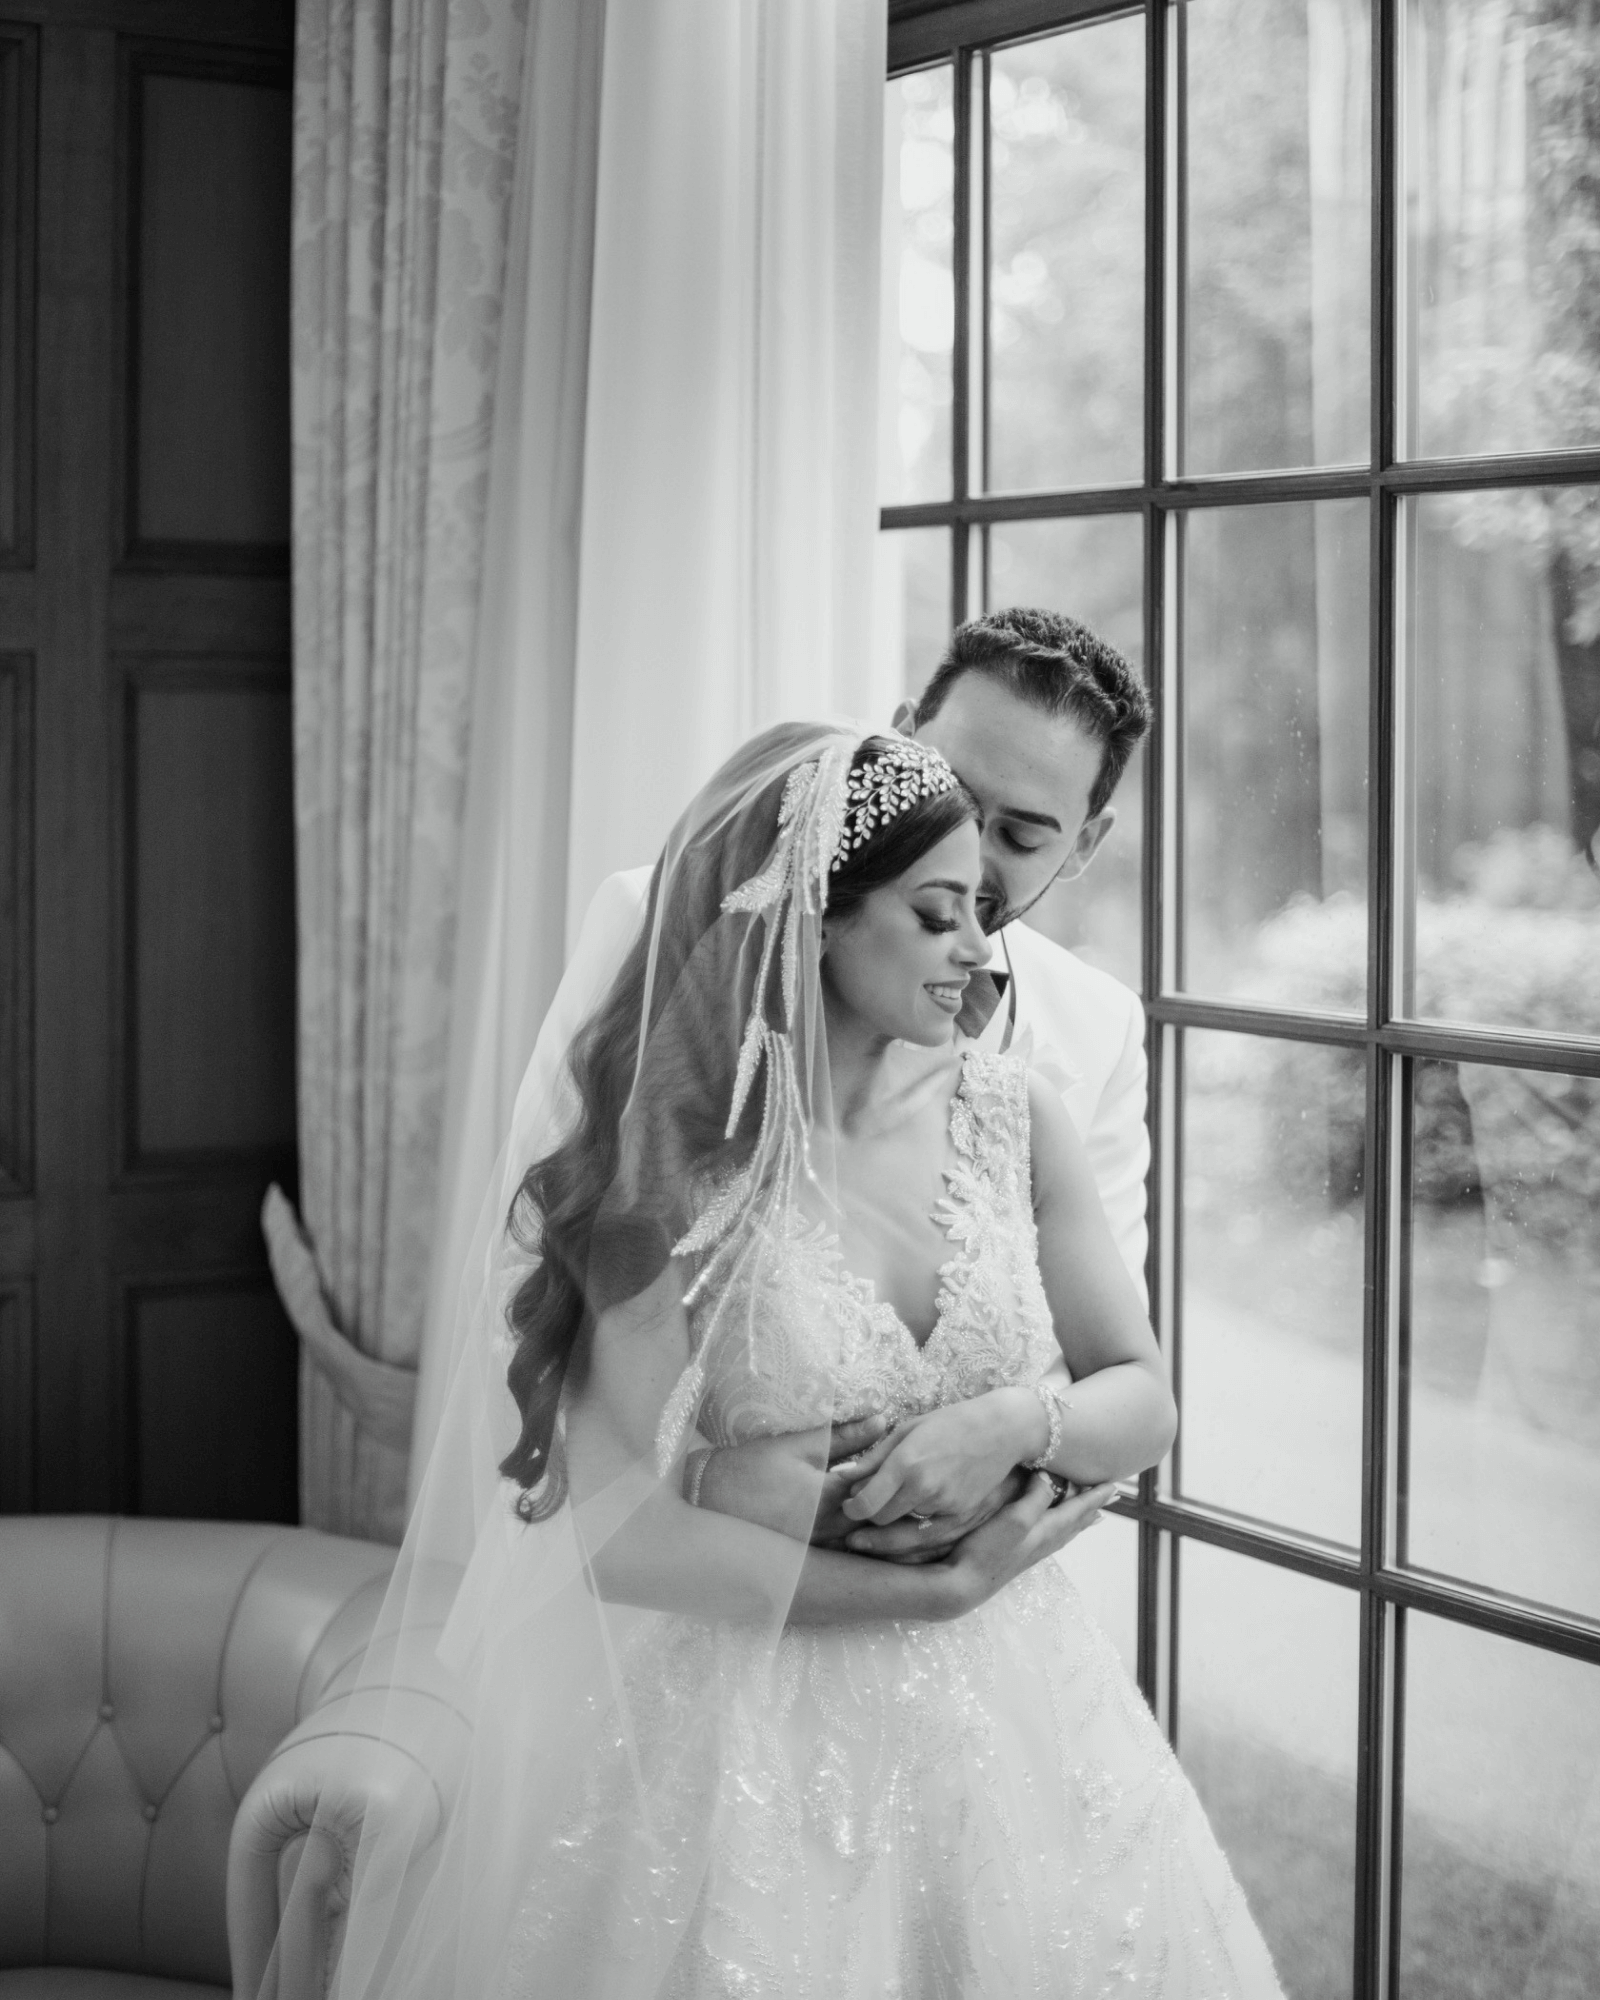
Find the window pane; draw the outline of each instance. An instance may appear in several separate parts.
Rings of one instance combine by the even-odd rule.
[[[1481,0],[1408,0],[1405,15],[1405,283],[1408,450],[1423,456],[1557,449],[1600,443],[1600,122],[1600,13],[1573,0],[1542,0],[1536,5],[1486,7]]]
[[[1408,1559],[1419,1565],[1600,1618],[1600,1080],[1548,1072],[1430,1061],[1414,1066]]]
[[[989,529],[988,609],[1030,605],[1060,612],[1080,620],[1137,665],[1143,660],[1143,534],[1140,514],[1124,514],[994,523]]]
[[[1131,1678],[1137,1676],[1137,1629],[1138,1535],[1136,1525],[1125,1517],[1105,1512],[1092,1532],[1086,1531],[1070,1543],[1059,1559],[1090,1612],[1115,1646]]]
[[[1183,838],[1186,985],[1190,990],[1306,1009],[1363,1013],[1366,1005],[1367,511],[1361,500],[1197,510],[1179,519],[1183,556],[1181,671],[1184,742]]]
[[[1187,0],[1175,10],[1176,44],[1186,76],[1187,207],[1183,469],[1197,473],[1366,460],[1369,452],[1370,23],[1367,0]]]
[[[1139,514],[994,524],[989,530],[988,595],[990,609],[1022,604],[1052,609],[1076,617],[1139,665],[1143,657],[1142,524]],[[1058,883],[1030,913],[1028,921],[1045,934],[1137,988],[1141,975],[1141,881],[1144,753],[1142,746],[1125,772],[1115,795],[1116,824],[1086,873],[1074,881]]]
[[[989,484],[1001,490],[1095,485],[1139,478],[1143,453],[1144,175],[1145,25],[1137,13],[998,51],[991,57],[991,199]]]
[[[1269,1946],[1288,2000],[1349,2000],[1353,1934],[1358,1612],[1357,1594],[1186,1539],[1180,1548],[1178,1749]]]
[[[1600,1673],[1596,1668],[1413,1612],[1406,1620],[1406,1702],[1400,2000],[1581,2000],[1593,1993],[1600,1948]]]
[[[941,657],[950,636],[951,576],[951,534],[947,528],[881,531],[876,543],[874,585],[874,653],[884,672],[875,677],[877,686],[892,684],[909,697],[918,695]]]
[[[1600,1034],[1600,885],[1594,870],[1594,842],[1600,822],[1600,486],[1429,496],[1409,503],[1402,521],[1410,582],[1405,631],[1409,664],[1414,976],[1401,1008],[1422,1017],[1564,1033]]]
[[[1180,1485],[1185,1495],[1353,1546],[1360,1540],[1363,1262],[1362,1173],[1365,1127],[1365,1060],[1363,1052],[1193,1029],[1184,1033]]]
[[[880,498],[883,504],[948,498],[951,492],[951,427],[954,308],[954,126],[952,70],[948,64],[889,81],[886,91],[883,253],[884,260],[883,343],[880,406]]]

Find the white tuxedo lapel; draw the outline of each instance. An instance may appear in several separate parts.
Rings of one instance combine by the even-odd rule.
[[[1145,1252],[1144,1181],[1148,1163],[1142,1006],[1133,991],[1021,923],[1006,927],[1003,939],[1016,982],[1017,1028],[1013,1046],[1027,1053],[1034,1071],[1056,1088],[1087,1150],[1112,1230],[1131,1272],[1142,1285]]]

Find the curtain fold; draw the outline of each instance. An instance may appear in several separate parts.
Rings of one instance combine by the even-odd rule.
[[[676,808],[740,739],[782,717],[843,710],[887,716],[899,688],[875,684],[871,642],[871,565],[876,523],[876,374],[885,9],[843,0],[609,0],[606,23],[585,459],[567,894],[569,944],[594,888],[607,873],[652,857]]]
[[[302,1211],[335,1334],[380,1363],[416,1364],[433,1237],[488,463],[526,10],[445,0],[302,0],[297,21],[292,304],[295,788],[299,946],[299,1111]],[[332,1531],[397,1540],[404,1524],[406,1451],[361,1421],[310,1344],[301,1354],[301,1519]]]
[[[435,1256],[429,1274],[425,1344],[411,1463],[413,1496],[437,1424],[458,1287],[493,1162],[501,1146],[521,1076],[562,969],[584,435],[604,4],[535,0],[529,21],[485,541],[483,596],[476,651],[474,706]]]
[[[593,890],[608,872],[649,861],[691,791],[742,738],[778,718],[844,712],[888,718],[900,688],[871,648],[885,9],[846,0],[610,0],[585,15],[574,86],[562,97],[531,58],[517,229],[528,245],[507,317],[503,435],[491,508],[478,709],[439,1221],[412,1454],[414,1485],[438,1421],[461,1269],[524,1066]],[[561,211],[561,171],[574,191]]]

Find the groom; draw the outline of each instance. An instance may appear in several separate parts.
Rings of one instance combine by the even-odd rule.
[[[989,969],[974,975],[958,1027],[982,1048],[1018,1050],[1058,1089],[1086,1148],[1112,1233],[1142,1293],[1145,1255],[1146,1083],[1142,1007],[1133,992],[1017,920],[1059,879],[1073,879],[1087,867],[1115,822],[1112,794],[1150,719],[1148,696],[1127,661],[1080,623],[1049,611],[1012,608],[960,626],[917,703],[901,703],[894,725],[938,749],[977,798],[983,813],[980,919],[997,946]],[[571,962],[544,1022],[520,1095],[547,1094],[576,1029],[609,986],[638,930],[648,896],[649,868],[608,877],[592,900]],[[815,1481],[814,1444],[776,1437],[715,1452],[704,1468],[699,1504],[760,1519],[769,1503],[780,1518],[796,1481]],[[829,1472],[813,1537],[877,1555],[926,1557],[949,1546],[1015,1494],[1003,1486],[970,1518],[940,1522],[934,1536],[908,1522],[860,1529],[837,1512],[852,1475]],[[861,1449],[875,1433],[866,1423],[836,1426],[828,1456],[831,1467]]]

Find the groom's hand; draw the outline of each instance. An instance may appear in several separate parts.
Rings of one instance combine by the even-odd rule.
[[[855,1480],[862,1476],[863,1457],[892,1430],[886,1419],[875,1415],[842,1424],[761,1438],[717,1449],[706,1462],[697,1504],[821,1546],[839,1546],[855,1524],[839,1511]]]
[[[844,1518],[847,1531],[840,1544],[849,1551],[898,1562],[917,1563],[938,1559],[971,1532],[985,1524],[1004,1508],[1018,1501],[1027,1489],[1029,1475],[1022,1468],[1013,1468],[975,1507],[960,1515],[931,1514],[926,1525],[905,1517],[884,1526],[860,1526]]]
[[[1047,1474],[1033,1472],[1022,1497],[964,1540],[947,1558],[944,1568],[954,1587],[957,1616],[976,1607],[1025,1570],[1059,1549],[1099,1518],[1100,1510],[1116,1497],[1117,1487],[1111,1481],[1062,1497]]]

